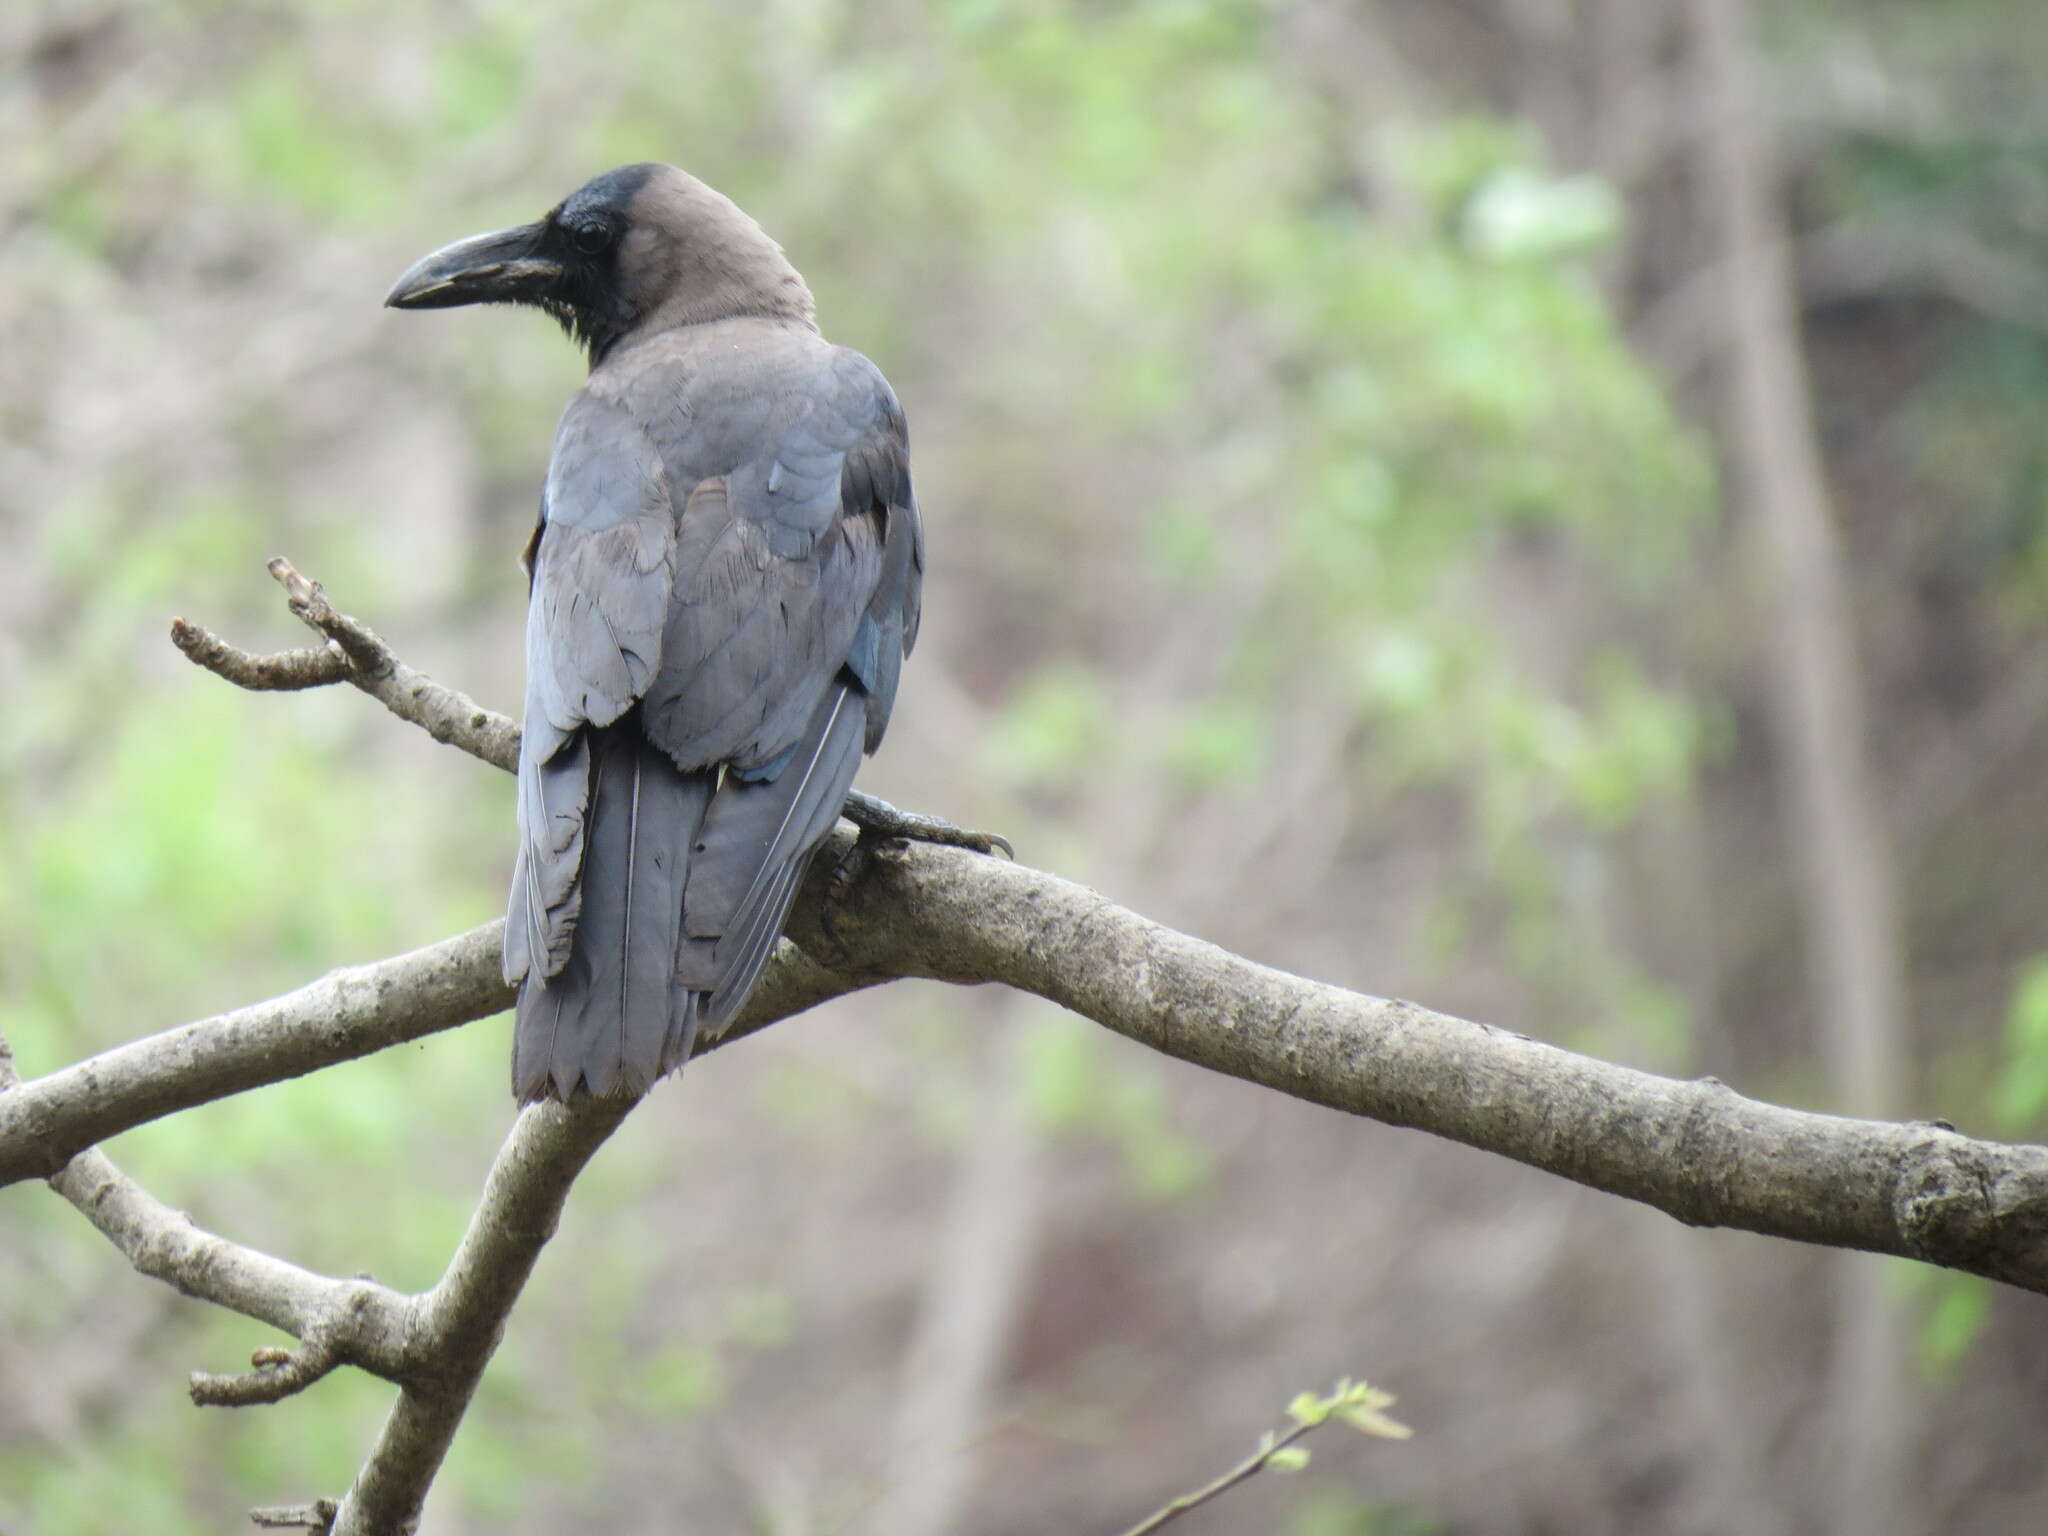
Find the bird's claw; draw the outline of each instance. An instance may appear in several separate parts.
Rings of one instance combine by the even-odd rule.
[[[1000,854],[1014,862],[1014,851],[1008,840],[999,834],[962,828],[942,819],[900,809],[883,800],[857,791],[849,792],[842,813],[859,828],[861,842],[894,838],[965,848],[984,855]]]

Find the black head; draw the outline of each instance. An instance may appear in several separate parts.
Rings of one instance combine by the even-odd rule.
[[[552,314],[589,352],[594,365],[628,335],[750,313],[811,323],[811,296],[776,244],[747,215],[719,193],[670,165],[645,163],[623,167],[590,181],[536,223],[472,237],[427,255],[401,276],[384,302],[393,308],[422,309],[481,303],[522,303]]]

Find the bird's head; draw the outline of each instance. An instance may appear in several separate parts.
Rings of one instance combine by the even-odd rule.
[[[587,183],[535,223],[471,237],[428,254],[401,275],[384,302],[399,309],[428,309],[480,303],[524,303],[551,314],[589,351],[593,366],[626,337],[747,314],[813,324],[813,302],[808,289],[776,243],[729,199],[672,165],[645,163],[618,168]]]

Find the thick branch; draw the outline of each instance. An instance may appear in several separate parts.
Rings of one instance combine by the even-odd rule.
[[[788,931],[811,955],[864,976],[920,976],[961,983],[997,981],[1040,995],[1167,1054],[1337,1109],[1438,1134],[1655,1207],[1691,1225],[1734,1227],[1807,1242],[1912,1257],[2048,1293],[2048,1148],[1973,1141],[1940,1124],[1896,1124],[1815,1114],[1745,1099],[1714,1079],[1682,1082],[1598,1061],[1505,1030],[1306,980],[1253,963],[1152,922],[1053,875],[947,848],[891,845],[870,851],[825,925],[812,883]]]
[[[509,1007],[511,994],[498,975],[501,924],[493,924],[379,963],[342,969],[283,996],[138,1040],[22,1085],[0,1098],[0,1187],[28,1177],[50,1177],[82,1150],[144,1122],[258,1086],[290,1078]]]
[[[634,1100],[584,1098],[567,1105],[541,1103],[523,1111],[496,1160],[462,1243],[441,1282],[420,1301],[420,1334],[433,1342],[430,1369],[402,1390],[371,1453],[344,1499],[333,1525],[334,1536],[383,1536],[413,1530],[427,1493],[509,1316],[543,1247],[553,1235],[568,1192],[587,1161],[634,1107]]]
[[[1048,998],[1168,1054],[1334,1108],[1439,1134],[1656,1207],[1692,1225],[1723,1225],[1809,1242],[1914,1257],[2048,1293],[2048,1148],[1971,1141],[1940,1125],[1884,1123],[1813,1114],[1747,1100],[1714,1080],[1676,1081],[1597,1061],[1504,1030],[1324,985],[1254,964],[1120,908],[1094,892],[1034,869],[945,847],[886,845],[856,855],[851,880],[834,881],[831,871],[855,846],[844,827],[820,855],[788,930],[803,954],[784,948],[736,1034],[840,992],[901,976],[1007,984]],[[42,1087],[62,1077],[89,1094],[99,1070],[91,1062],[0,1096],[0,1155],[18,1166],[37,1134],[11,1119],[14,1100],[37,1094],[46,1126],[67,1124],[66,1097]],[[496,986],[495,926],[447,942],[466,956],[446,986]],[[210,1073],[210,1052],[241,1053],[229,1016],[181,1031],[186,1073]],[[96,1100],[94,1124],[132,1124],[164,1111],[137,1061],[120,1109]],[[394,1020],[410,1017],[402,996],[384,997]],[[145,1041],[98,1059],[101,1064],[151,1045]],[[338,974],[373,977],[382,966]]]
[[[500,1012],[511,1005],[513,992],[500,978],[501,919],[428,947],[372,964],[342,969],[281,997],[134,1041],[0,1094],[0,1185],[54,1174],[79,1152],[128,1129],[186,1108],[305,1074]],[[738,1020],[718,1040],[699,1040],[701,1053],[870,982],[821,966],[786,944],[779,949]]]

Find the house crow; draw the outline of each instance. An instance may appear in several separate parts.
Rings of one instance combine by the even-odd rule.
[[[403,310],[510,301],[547,311],[587,350],[592,370],[560,419],[528,559],[527,688],[517,793],[519,838],[504,943],[504,973],[519,989],[512,1083],[519,1100],[643,1092],[734,1018],[763,969],[808,862],[836,819],[862,754],[878,746],[918,624],[924,549],[900,405],[875,365],[819,335],[811,293],[777,244],[732,201],[671,165],[640,163],[595,178],[535,223],[463,240],[425,257],[399,279],[385,302]]]

